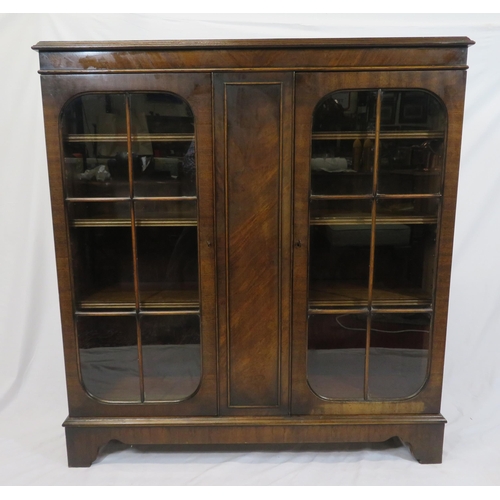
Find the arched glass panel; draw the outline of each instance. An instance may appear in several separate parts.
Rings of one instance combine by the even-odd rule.
[[[91,395],[106,402],[129,403],[179,401],[193,395],[201,380],[200,308],[198,270],[198,222],[194,116],[188,103],[178,96],[168,93],[130,93],[92,94],[77,96],[64,107],[61,117],[66,202],[70,236],[75,311],[82,383]]]
[[[404,399],[412,396],[424,385],[428,370],[428,348],[431,332],[436,260],[436,242],[438,238],[447,114],[441,101],[428,91],[417,89],[367,89],[332,92],[319,101],[313,113],[311,161],[309,272],[308,380],[312,390],[321,397],[340,400]]]

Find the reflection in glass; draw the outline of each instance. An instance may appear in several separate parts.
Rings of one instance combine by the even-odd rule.
[[[436,96],[422,90],[383,90],[382,94],[380,127],[382,131],[402,131],[411,130],[444,131],[446,124],[446,113],[443,106]]]
[[[400,399],[412,396],[423,386],[427,372],[431,315],[418,311],[432,306],[435,280],[436,248],[447,122],[446,110],[439,99],[431,93],[417,89],[374,89],[361,91],[341,91],[327,94],[314,109],[311,151],[311,172],[309,278],[309,319],[308,381],[311,387],[320,397],[335,399],[363,399],[368,389],[369,399]],[[370,350],[367,357],[369,372],[364,374],[365,344],[368,318],[370,322]],[[367,313],[345,313],[345,307],[366,307]],[[377,216],[372,227],[373,207]],[[381,96],[379,108],[376,95]],[[369,388],[364,387],[364,375]]]
[[[100,317],[88,316],[78,316],[76,320],[81,374],[83,385],[92,396],[106,401],[121,402],[140,402],[140,394],[136,324],[135,317],[123,316],[106,316]]]
[[[402,221],[415,224],[422,223],[437,223],[439,204],[439,198],[392,198],[390,199],[379,199],[377,202],[377,223],[386,223]]]
[[[402,90],[398,91],[383,91],[381,109],[381,134],[379,164],[378,189],[379,193],[398,194],[431,194],[440,192],[444,155],[444,135],[446,124],[446,114],[444,108],[436,97],[427,92],[419,90]]]
[[[164,315],[160,316],[148,315],[141,318],[142,345],[145,397],[145,401],[176,401],[184,399],[193,394],[199,385],[201,378],[200,320],[198,315]]]
[[[315,108],[313,118],[313,138],[311,156],[311,194],[367,194],[372,192],[374,159],[375,117],[377,91],[343,91],[329,94]]]
[[[99,152],[87,153],[88,149],[95,150],[94,145],[103,143],[86,141],[78,144],[64,143],[65,152],[64,165],[67,196],[77,198],[108,197],[129,197],[127,150],[126,138],[121,142],[116,141],[107,144],[113,151],[112,156],[106,156]]]
[[[312,390],[320,396],[332,399],[362,399],[364,394],[365,351],[367,318],[366,314],[353,313],[351,314],[324,314],[310,315],[308,329],[308,351],[307,374],[309,384]]]
[[[397,224],[377,224],[374,273],[373,304],[385,305],[417,305],[431,302],[433,286],[436,244],[436,224]]]
[[[132,130],[132,135],[153,134],[194,134],[194,119],[193,114],[188,104],[180,97],[170,93],[132,93],[131,98]]]
[[[124,197],[129,195],[129,155],[127,141],[126,94],[86,94],[73,100],[64,108],[62,122],[66,189],[69,197]],[[130,120],[132,147],[132,162],[136,196],[192,196],[196,194],[194,116],[188,104],[179,97],[166,93],[130,94]]]
[[[372,199],[324,200],[313,199],[310,203],[310,223],[316,225],[340,225],[360,223],[363,224],[371,224]]]
[[[148,225],[162,226],[163,225],[167,226],[180,225],[184,226],[197,224],[197,200],[171,200],[167,201],[153,200],[142,200],[140,201],[135,201],[136,224],[141,226]]]
[[[375,131],[375,116],[377,96],[377,91],[338,91],[328,95],[319,102],[315,109],[313,119],[313,132],[337,132],[360,131]]]
[[[65,180],[67,195],[71,197],[104,197],[129,196],[128,177],[126,119],[126,106],[124,94],[88,94],[76,98],[68,103],[63,111],[62,120]]]
[[[134,179],[134,191],[136,196],[146,197],[151,196],[157,197],[164,196],[174,197],[179,196],[196,196],[196,188],[195,148],[193,138],[182,142],[178,141],[162,142],[148,142],[152,153],[147,155],[136,153],[136,148],[146,145],[145,141],[133,143]],[[153,152],[158,155],[153,157]]]
[[[188,397],[196,391],[201,377],[200,323],[199,312],[197,217],[194,117],[188,104],[180,97],[167,93],[117,93],[113,94],[86,94],[70,101],[63,110],[61,127],[64,152],[64,170],[71,249],[78,343],[83,384],[93,396],[110,402],[140,402],[142,379],[146,401],[177,401]],[[137,334],[142,341],[143,372],[139,373]],[[154,315],[143,315],[143,310],[155,311]],[[134,184],[130,186],[130,173]]]
[[[83,227],[100,226],[104,227],[121,226],[126,226],[130,227],[131,221],[130,206],[130,202],[126,201],[121,201],[117,202],[68,202],[68,210],[70,221],[70,225],[74,227]]]
[[[75,98],[66,105],[63,113],[62,128],[63,136],[84,135],[99,135],[108,134],[113,135],[126,134],[126,122],[125,95],[117,93],[101,94],[90,94],[90,93]],[[99,152],[104,152],[109,153],[107,144],[97,146]]]
[[[370,253],[371,225],[349,225],[332,225],[310,226],[310,269],[309,276],[310,304],[316,306],[335,304],[349,305],[362,303],[366,304],[368,296],[368,280]]]
[[[429,354],[429,343],[431,319],[430,314],[422,313],[406,314],[402,313],[380,314],[372,315],[372,326],[371,330],[368,386],[370,399],[394,399],[410,397],[421,388],[426,378]]]
[[[165,93],[131,94],[132,130],[134,162],[138,164],[134,171],[135,189],[136,196],[191,196],[196,194],[195,148],[194,139],[194,117],[190,107],[184,100],[177,96]]]
[[[197,227],[137,227],[137,243],[140,299],[143,308],[197,308],[199,304],[198,279],[198,260]]]
[[[390,194],[430,194],[439,193],[441,188],[441,174],[443,166],[443,139],[433,140],[421,138],[419,139],[404,139],[380,140],[380,147],[378,192]]]
[[[72,260],[75,292],[77,309],[134,308],[135,304],[133,283],[132,248],[131,229],[130,227],[73,227],[70,232],[71,240]]]
[[[371,173],[373,169],[373,139],[367,139],[364,142],[357,139],[340,140],[340,138],[330,139],[328,134],[324,136],[327,138],[315,139],[313,143],[311,165],[312,172],[318,173]]]
[[[374,155],[374,142],[371,138],[361,141],[357,139],[347,140],[313,140],[311,163],[311,194],[367,194],[372,192]]]

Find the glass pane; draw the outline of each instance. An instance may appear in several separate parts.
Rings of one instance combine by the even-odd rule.
[[[131,94],[131,121],[133,145],[134,177],[134,191],[136,196],[191,196],[196,195],[196,181],[194,127],[194,117],[190,107],[183,99],[172,94],[163,93]]]
[[[384,223],[397,222],[399,221],[411,223],[437,223],[439,204],[439,198],[427,198],[419,199],[401,198],[399,199],[379,199],[377,203],[377,223]]]
[[[375,116],[377,91],[343,91],[329,94],[316,107],[313,117],[313,138],[311,156],[311,194],[367,194],[372,192],[373,186],[373,176],[375,137]]]
[[[368,194],[373,191],[374,139],[350,139],[348,140],[313,140],[311,163],[311,194]]]
[[[309,302],[311,307],[317,307],[335,305],[343,305],[366,304],[368,296],[368,281],[371,233],[371,225],[360,224],[356,225],[328,225],[310,226],[310,243]]]
[[[432,301],[436,247],[436,240],[437,224],[430,224],[423,218],[407,216],[395,221],[382,217],[377,222],[374,273],[374,280],[373,301],[374,305],[409,305],[428,304]]]
[[[77,316],[76,320],[82,382],[87,391],[95,397],[106,401],[121,402],[140,402],[140,396],[136,321],[134,316],[95,317]]]
[[[131,220],[130,211],[130,202],[123,202],[68,202],[68,209],[70,225],[74,227],[88,227],[99,226],[103,227],[120,226],[126,226],[130,227]]]
[[[384,90],[382,94],[381,111],[381,119],[380,123],[382,132],[391,131],[415,131],[419,130],[430,131],[444,131],[446,126],[446,113],[444,107],[436,96],[422,90]]]
[[[148,315],[141,318],[141,326],[145,397],[145,401],[177,401],[187,398],[195,392],[201,380],[200,320],[198,315],[176,315],[160,316]]]
[[[332,399],[362,399],[364,395],[364,375],[366,343],[366,334],[367,318],[365,314],[353,313],[352,314],[322,315],[323,314],[309,316],[308,339],[307,375],[310,388],[320,396]]]
[[[196,196],[196,188],[195,150],[194,141],[190,139],[189,141],[179,142],[134,142],[132,147],[134,151],[133,158],[135,195],[143,197],[152,196],[158,197],[163,196]],[[159,156],[153,156],[149,153],[143,153],[149,149],[144,146],[146,145]],[[143,150],[142,154],[137,152],[138,148]]]
[[[358,223],[363,224],[371,224],[372,199],[361,199],[359,200],[311,200],[310,205],[310,210],[311,224],[318,225],[337,225],[354,224]]]
[[[194,121],[193,114],[189,105],[179,96],[169,93],[137,93],[131,94],[131,108],[132,130],[132,135],[153,134],[194,134]]]
[[[64,159],[66,190],[68,197],[86,198],[91,197],[129,197],[129,191],[127,153],[127,142],[107,142],[110,151],[108,157],[101,151],[96,150],[95,145],[102,146],[106,143],[89,142],[73,143],[64,142]]]
[[[125,98],[124,94],[86,94],[71,101],[63,110],[62,120],[66,192],[69,197],[112,197],[129,195],[127,149]]]
[[[376,109],[377,91],[338,91],[330,94],[323,99],[317,106],[314,112],[313,123],[313,132],[335,132],[358,131],[375,131],[375,115]]]
[[[198,278],[198,258],[197,227],[144,227],[138,226],[137,231],[137,242],[140,299],[142,308],[152,308],[197,309],[199,305]]]
[[[389,399],[404,398],[412,396],[422,387],[427,375],[431,318],[430,314],[422,313],[407,314],[403,313],[380,314],[372,315],[372,324],[370,346],[369,371],[369,399]]]
[[[78,97],[69,102],[64,109],[62,117],[63,135],[66,136],[86,134],[90,135],[114,134],[112,135],[126,134],[126,124],[125,95],[117,93],[113,94],[93,94],[89,93]]]
[[[441,192],[442,173],[444,154],[443,139],[432,139],[418,138],[416,139],[381,139],[380,144],[380,152],[378,189],[379,193],[398,194],[432,194]]]
[[[382,98],[378,192],[383,193],[399,193],[412,194],[439,193],[441,189],[441,184],[444,155],[444,139],[446,123],[446,116],[445,109],[436,97],[427,92],[419,90],[403,90],[399,91],[384,91]]]
[[[168,226],[180,225],[184,226],[197,224],[197,204],[196,200],[180,200],[170,201],[143,200],[135,202],[135,212],[137,225],[145,226],[150,225],[159,226],[163,225]]]
[[[135,303],[133,283],[133,267],[131,229],[130,227],[73,227],[70,232],[71,238],[72,262],[77,309],[107,309],[112,308],[127,309],[135,307]]]

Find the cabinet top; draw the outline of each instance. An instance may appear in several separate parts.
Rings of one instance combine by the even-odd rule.
[[[41,41],[32,47],[36,51],[87,51],[150,50],[187,49],[242,49],[257,48],[261,49],[272,48],[366,48],[389,47],[397,48],[414,47],[461,47],[473,45],[474,41],[467,37],[404,37],[400,38],[353,38],[275,39],[206,40],[161,40],[139,41],[71,41],[63,42],[57,41]]]
[[[468,46],[475,42],[466,37],[416,37],[411,38],[276,39],[236,40],[182,40],[160,41],[110,41],[40,42],[32,48],[39,52],[40,64],[41,75],[133,73],[139,74],[181,71],[344,71],[445,70],[466,70]]]

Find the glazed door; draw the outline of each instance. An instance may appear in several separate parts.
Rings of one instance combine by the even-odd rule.
[[[110,75],[43,77],[44,98],[49,108],[47,137],[59,136],[59,149],[49,140],[50,170],[54,205],[61,210],[54,214],[63,317],[71,416],[119,415],[134,416],[216,414],[215,296],[211,112],[211,80],[209,75],[170,74],[166,75]]]
[[[296,78],[296,126],[294,238],[294,295],[292,412],[296,414],[313,413],[338,414],[439,412],[448,294],[454,206],[455,202],[464,82],[463,72],[426,72],[316,73],[298,74]]]

